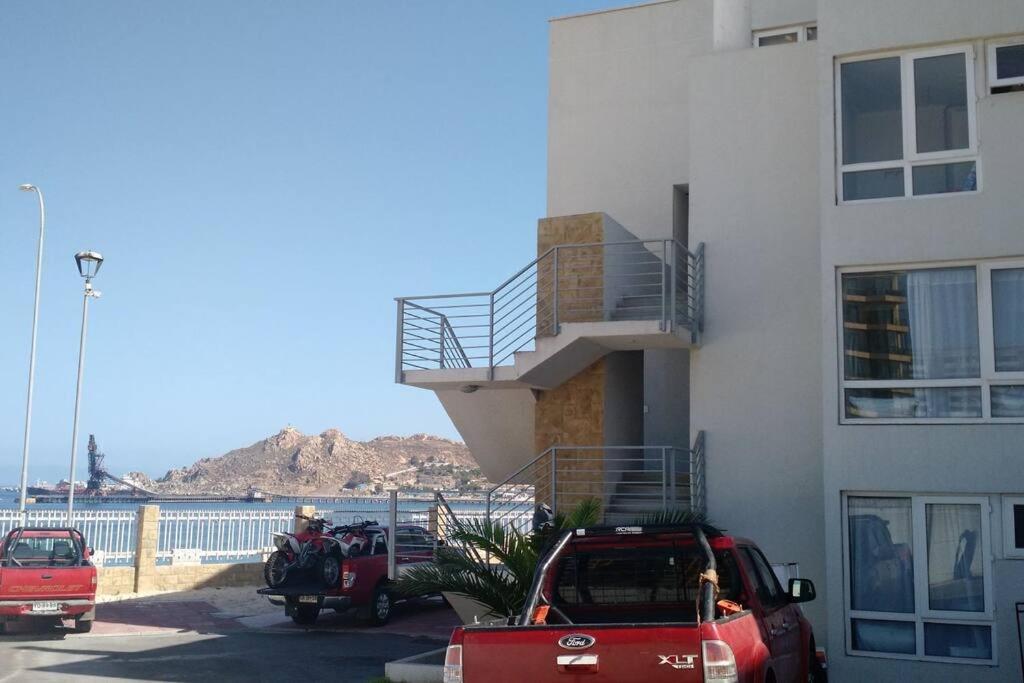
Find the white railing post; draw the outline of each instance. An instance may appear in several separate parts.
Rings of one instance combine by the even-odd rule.
[[[559,320],[559,272],[559,246],[556,245],[553,249],[553,261],[552,296],[552,336],[557,336],[559,332],[558,328]]]
[[[403,346],[404,342],[404,299],[398,298],[397,303],[396,344],[396,358],[395,383],[402,383],[404,378],[403,369],[404,350]]]

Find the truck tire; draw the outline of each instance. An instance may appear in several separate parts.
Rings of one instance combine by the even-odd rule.
[[[363,615],[370,626],[381,626],[386,624],[390,618],[393,605],[393,600],[391,594],[386,585],[382,584],[375,588],[371,601],[363,610]]]
[[[313,625],[316,621],[319,615],[321,609],[319,605],[311,604],[298,604],[292,616],[292,621],[298,625],[307,626]]]
[[[75,633],[88,633],[92,630],[93,624],[93,620],[75,619],[74,630]]]

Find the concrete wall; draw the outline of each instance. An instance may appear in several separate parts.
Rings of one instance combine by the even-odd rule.
[[[690,356],[687,350],[649,349],[644,351],[644,416],[644,444],[655,446],[673,446],[687,448],[691,442],[690,431]]]
[[[817,16],[817,0],[752,0],[752,26],[753,30],[765,29],[810,22],[815,20]]]
[[[712,0],[679,0],[553,21],[550,25],[550,80],[548,142],[548,215],[554,216],[604,210],[640,238],[671,236],[673,185],[688,181],[689,58],[712,49]]]
[[[1020,192],[1024,139],[1020,133],[1024,112],[1024,93],[988,95],[985,86],[983,42],[976,43],[980,193],[836,206],[833,62],[836,56],[946,42],[967,42],[987,36],[1024,32],[1024,7],[1019,0],[986,0],[983,4],[950,0],[919,0],[894,3],[886,0],[823,0],[819,1],[818,106],[823,125],[820,130],[821,295],[822,325],[824,484],[831,672],[841,680],[907,681],[914,680],[1021,681],[1014,602],[1024,601],[1024,562],[1000,559],[1000,509],[993,504],[994,586],[998,667],[909,662],[845,655],[846,620],[843,601],[844,550],[842,546],[841,497],[843,491],[896,491],[910,493],[1007,493],[1024,491],[1020,445],[1024,437],[1024,425],[840,425],[839,368],[836,269],[843,266],[1024,255],[1024,193]]]
[[[133,567],[98,567],[97,595],[102,597],[119,596],[131,596],[139,593],[176,592],[194,590],[202,588],[219,588],[237,586],[251,586],[255,589],[263,584],[263,562],[254,563],[154,566],[150,579],[142,590],[136,590],[135,585],[137,570]]]
[[[691,355],[691,430],[707,430],[707,499],[712,522],[758,541],[772,562],[799,562],[801,574],[825,589],[821,485],[820,365],[820,327],[817,159],[816,64],[813,42],[787,46],[722,53],[694,60],[690,66],[691,92],[690,239],[706,243],[706,320],[702,346]],[[804,610],[813,619],[819,638],[824,639],[824,605],[821,597]]]
[[[498,389],[482,389],[473,393],[465,393],[458,389],[437,389],[436,394],[485,476],[491,481],[497,483],[533,459],[539,452],[535,449],[534,428],[534,394],[528,389],[521,388],[515,389],[502,388]]]

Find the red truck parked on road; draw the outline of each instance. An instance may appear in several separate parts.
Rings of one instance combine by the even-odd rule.
[[[73,619],[76,633],[91,631],[94,616],[97,572],[90,560],[91,552],[80,532],[70,528],[16,528],[9,532],[0,547],[0,632],[5,631],[8,623],[26,619],[46,619],[52,621]]]
[[[444,683],[559,682],[580,681],[593,682],[768,683],[825,682],[825,659],[819,659],[811,627],[796,604],[815,598],[814,584],[806,579],[791,579],[785,591],[761,551],[750,540],[727,536],[709,525],[673,525],[668,526],[596,528],[562,532],[540,561],[522,613],[512,625],[458,627],[454,630],[446,656]]]

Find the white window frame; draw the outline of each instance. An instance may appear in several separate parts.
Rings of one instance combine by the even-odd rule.
[[[909,51],[891,51],[836,59],[834,66],[835,98],[836,160],[836,195],[839,205],[955,196],[965,194],[975,194],[981,191],[981,165],[978,156],[978,143],[976,105],[978,99],[975,82],[975,52],[973,44],[957,44],[932,49]],[[841,68],[843,64],[891,58],[900,57],[902,137],[903,148],[902,158],[886,161],[846,164],[843,159],[842,100]],[[917,153],[914,60],[961,53],[965,56],[969,148],[923,153]],[[974,161],[976,180],[974,190],[916,195],[913,192],[913,167]],[[902,196],[864,199],[845,199],[843,191],[843,175],[850,172],[903,169],[904,192]]]
[[[1002,501],[1003,519],[1002,530],[1004,542],[1004,557],[1008,559],[1024,559],[1024,548],[1017,548],[1014,544],[1015,528],[1013,510],[1014,506],[1019,506],[1024,505],[1024,496],[1003,496]]]
[[[994,270],[1024,268],[1024,258],[1009,259],[975,260],[865,266],[837,268],[836,289],[839,387],[838,416],[840,424],[859,425],[898,424],[1024,424],[1024,417],[991,417],[991,387],[1003,385],[1024,385],[1024,372],[999,372],[995,371],[993,312],[992,308],[991,275]],[[843,275],[879,272],[941,269],[973,266],[976,274],[980,376],[973,378],[903,380],[848,380],[845,376],[845,336],[843,294]],[[931,388],[941,387],[981,387],[982,415],[977,418],[953,417],[931,418],[852,418],[846,416],[846,389]]]
[[[1024,45],[1024,35],[992,41],[986,43],[987,55],[987,66],[988,84],[990,88],[1020,85],[1024,85],[1024,76],[1012,78],[999,79],[997,75],[997,48],[1015,45]]]
[[[760,30],[753,32],[752,45],[756,48],[762,47],[760,44],[760,39],[770,37],[795,33],[797,36],[797,43],[808,42],[807,33],[807,28],[817,28],[817,24],[813,22],[806,24],[792,25],[770,29]],[[775,46],[763,46],[766,47],[777,47]]]
[[[993,666],[998,664],[997,638],[992,587],[993,561],[991,547],[991,506],[988,496],[927,495],[887,492],[858,492],[842,493],[842,530],[845,651],[848,656],[956,663]],[[911,519],[915,609],[914,613],[877,612],[851,609],[851,593],[849,519],[849,499],[862,497],[911,499]],[[980,547],[984,573],[985,611],[976,613],[941,611],[928,609],[927,542],[925,506],[929,504],[955,504],[980,505],[982,540]],[[992,653],[992,659],[944,657],[925,655],[924,627],[924,623],[985,626],[990,628]],[[856,619],[911,622],[915,624],[916,655],[857,650],[853,649],[852,621]]]

